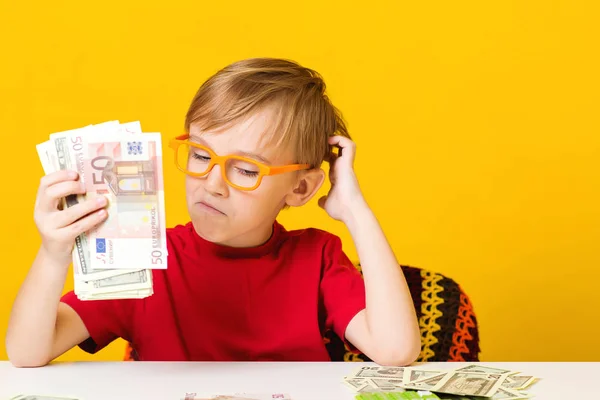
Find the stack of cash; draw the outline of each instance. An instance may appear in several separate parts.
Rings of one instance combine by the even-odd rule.
[[[86,300],[145,298],[153,294],[152,269],[167,269],[167,255],[161,137],[159,133],[143,133],[139,121],[120,124],[117,120],[51,134],[49,140],[35,146],[46,175],[58,170],[73,170],[79,173],[79,180],[86,190],[85,195],[70,195],[63,200],[62,208],[71,207],[91,197],[104,196],[108,199],[108,218],[95,228],[78,236],[75,242],[73,252],[74,290],[79,299]]]

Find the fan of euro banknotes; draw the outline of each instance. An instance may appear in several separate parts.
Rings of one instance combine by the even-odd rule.
[[[539,378],[526,375],[520,375],[519,372],[473,364],[456,369],[448,370],[433,370],[416,367],[397,367],[365,366],[358,369],[351,375],[344,377],[344,383],[359,394],[356,398],[360,400],[422,398],[448,400],[481,400],[486,397],[495,400],[512,400],[529,399],[534,397],[524,391]]]
[[[139,121],[124,123],[109,121],[103,123],[51,134],[48,141],[38,144],[36,148],[45,174],[60,170],[73,170],[79,172],[79,179],[86,189],[85,195],[71,195],[64,199],[62,207],[71,207],[91,196],[105,196],[108,200],[108,218],[95,228],[77,237],[73,249],[74,290],[79,299],[86,300],[119,299],[140,299],[153,295],[152,269],[167,269],[167,255],[161,133],[143,133]]]

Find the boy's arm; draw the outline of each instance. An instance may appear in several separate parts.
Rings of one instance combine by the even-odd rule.
[[[367,204],[361,192],[353,167],[356,146],[348,137],[334,136],[329,139],[329,144],[340,148],[340,156],[330,155],[330,178],[332,187],[327,196],[319,199],[319,205],[324,208],[331,217],[345,223],[351,234],[357,250],[363,272],[365,286],[366,308],[355,316],[347,326],[345,336],[355,346],[377,363],[384,365],[408,365],[416,360],[421,350],[420,332],[412,298],[405,277],[387,240],[375,216]]]
[[[39,251],[35,260],[14,302],[10,318],[6,339],[6,347],[9,359],[16,367],[35,367],[44,365],[88,338],[89,334],[78,314],[69,306],[60,302],[61,294],[67,274],[69,263],[60,262],[49,256],[42,246]]]
[[[83,194],[85,189],[78,180],[78,175],[75,171],[60,170],[42,177],[38,190],[34,212],[34,220],[42,238],[42,244],[13,305],[6,337],[6,347],[10,361],[17,366],[42,366],[72,347],[86,339],[90,335],[82,321],[70,307],[60,303],[61,295],[70,263],[73,246],[77,236],[91,229],[103,221],[108,214],[103,209],[106,204],[106,198],[89,199],[63,210],[60,206],[63,198],[69,195]]]
[[[358,313],[350,322],[346,330],[346,338],[376,362],[383,365],[408,365],[416,360],[421,351],[421,340],[419,327],[411,295],[404,275],[375,216],[365,203],[351,214],[346,222],[358,252],[365,283],[366,309]]]

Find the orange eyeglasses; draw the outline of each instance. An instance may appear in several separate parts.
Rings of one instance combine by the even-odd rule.
[[[175,152],[175,163],[178,169],[187,174],[194,177],[202,177],[208,174],[212,170],[215,165],[219,165],[224,181],[236,189],[248,191],[254,190],[261,184],[263,176],[270,175],[275,175],[295,171],[302,170],[311,168],[309,164],[296,164],[281,166],[269,166],[247,157],[234,155],[220,156],[209,148],[200,144],[189,141],[190,135],[186,134],[176,137],[170,141],[169,145]]]

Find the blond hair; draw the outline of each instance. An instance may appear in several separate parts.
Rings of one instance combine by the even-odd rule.
[[[294,162],[309,164],[313,167],[319,167],[331,152],[328,137],[335,134],[350,137],[340,111],[332,103],[326,94],[326,86],[321,74],[290,60],[274,58],[250,58],[233,63],[220,70],[203,83],[193,98],[186,116],[185,127],[188,134],[192,123],[203,131],[210,131],[228,127],[260,110],[267,108],[273,111],[274,120],[263,138],[271,144],[289,146],[294,151],[297,158]]]

